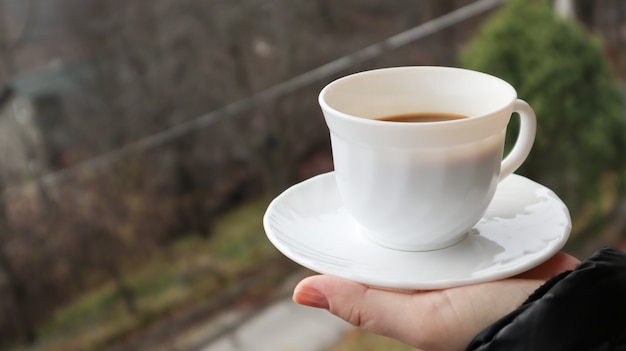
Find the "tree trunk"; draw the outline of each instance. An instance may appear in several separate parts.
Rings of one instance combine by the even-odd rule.
[[[128,313],[132,315],[136,315],[138,311],[135,299],[135,295],[131,288],[125,283],[123,279],[122,274],[119,269],[115,264],[116,263],[111,262],[106,264],[105,267],[106,270],[110,275],[113,279],[116,285],[117,290],[121,298]]]
[[[28,315],[28,307],[26,295],[26,285],[14,269],[4,251],[2,238],[0,238],[0,271],[5,276],[8,294],[11,301],[9,305],[12,310],[15,321],[15,325],[20,339],[25,342],[31,344],[35,341],[36,337],[34,327]],[[0,233],[1,235],[6,233]]]

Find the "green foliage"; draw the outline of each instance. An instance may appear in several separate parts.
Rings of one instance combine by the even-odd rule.
[[[607,175],[612,174],[623,178],[626,168],[626,122],[622,97],[618,83],[612,76],[611,69],[603,54],[601,44],[573,21],[557,17],[547,1],[510,0],[481,29],[477,35],[463,51],[460,60],[463,66],[495,75],[509,82],[517,89],[519,97],[527,101],[535,110],[538,120],[538,130],[535,145],[529,158],[518,172],[549,186],[563,198],[574,213],[590,202],[599,202],[600,190]],[[517,129],[512,122],[507,139],[511,144],[515,139]]]

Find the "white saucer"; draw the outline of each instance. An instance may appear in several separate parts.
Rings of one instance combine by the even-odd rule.
[[[272,201],[264,215],[264,227],[270,241],[285,255],[297,263],[320,273],[334,275],[377,287],[405,289],[436,289],[502,279],[524,272],[542,263],[560,250],[568,239],[571,228],[571,221],[567,207],[550,189],[519,175],[511,175],[500,183],[494,198],[485,216],[462,241],[450,247],[434,251],[418,252],[397,251],[377,245],[362,236],[360,227],[344,208],[336,187],[334,172],[330,172],[311,178],[288,189]]]

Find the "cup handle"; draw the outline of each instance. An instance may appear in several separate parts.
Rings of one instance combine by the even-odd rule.
[[[509,153],[504,159],[501,164],[500,181],[507,177],[520,167],[529,154],[535,139],[536,131],[536,116],[533,110],[528,103],[518,98],[514,104],[513,111],[518,113],[520,120],[520,130],[515,145]]]

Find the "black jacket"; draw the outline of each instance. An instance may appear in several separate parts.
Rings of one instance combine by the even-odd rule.
[[[585,351],[626,350],[626,254],[612,248],[605,248],[579,264],[575,270],[563,273],[553,278],[541,287],[519,308],[490,326],[475,337],[468,347],[467,351],[544,351],[578,350]]]

